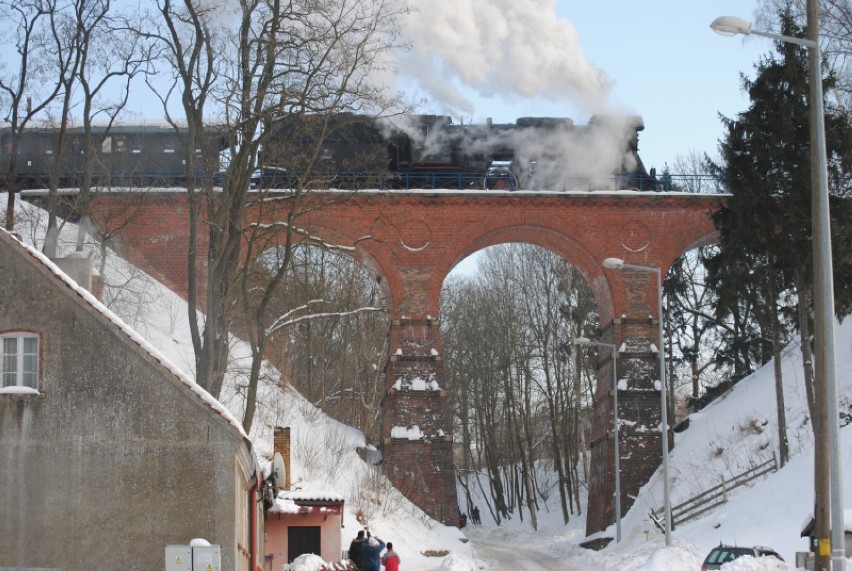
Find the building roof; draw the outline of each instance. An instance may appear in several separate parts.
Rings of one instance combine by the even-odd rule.
[[[813,534],[815,527],[815,518],[811,514],[803,523],[800,537],[809,537]],[[848,536],[852,534],[852,509],[846,508],[844,511],[844,535]]]
[[[302,490],[280,491],[269,511],[271,513],[298,514],[342,514],[342,509],[344,502],[343,496],[333,491],[315,489],[313,490]]]
[[[178,382],[190,390],[193,395],[205,406],[240,434],[251,448],[252,443],[242,426],[228,409],[169,360],[137,332],[90,293],[69,277],[43,253],[26,244],[19,237],[0,228],[0,239],[19,251],[52,274],[55,278],[80,299],[81,303],[108,320],[133,343],[155,360],[161,368],[175,377]]]
[[[282,491],[278,493],[278,498],[292,501],[297,503],[314,502],[324,502],[331,503],[344,501],[344,497],[339,493],[332,491],[317,489],[309,489],[307,490],[300,490]]]

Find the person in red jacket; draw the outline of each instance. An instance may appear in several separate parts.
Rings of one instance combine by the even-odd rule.
[[[398,554],[394,551],[392,542],[386,543],[387,551],[382,555],[381,562],[385,569],[385,571],[399,571],[399,567],[400,559]]]

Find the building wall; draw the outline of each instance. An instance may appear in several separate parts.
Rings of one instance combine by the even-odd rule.
[[[288,534],[287,527],[292,526],[320,526],[321,551],[320,555],[325,562],[336,562],[340,560],[343,548],[341,534],[341,515],[333,515],[325,516],[318,514],[301,514],[269,513],[265,523],[266,540],[265,545],[266,557],[273,556],[272,563],[272,569],[280,569],[281,565],[287,563],[288,547]]]
[[[0,395],[0,566],[60,568],[69,571],[162,569],[166,544],[186,544],[197,536],[222,546],[222,569],[235,569],[237,500],[237,473],[251,479],[252,453],[241,435],[154,358],[6,235],[0,233],[0,332],[21,329],[40,333],[41,386],[39,395]]]

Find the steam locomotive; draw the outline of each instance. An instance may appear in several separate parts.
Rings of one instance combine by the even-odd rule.
[[[638,154],[638,132],[644,128],[640,117],[593,116],[586,125],[576,125],[568,118],[526,117],[509,124],[454,124],[450,117],[433,115],[380,119],[355,114],[340,114],[328,117],[291,116],[276,123],[257,160],[260,165],[252,180],[258,187],[288,187],[309,180],[311,188],[422,188],[522,190],[657,190],[655,177],[648,174]],[[186,182],[186,154],[194,152],[198,166],[220,172],[227,163],[227,133],[211,129],[212,139],[204,148],[186,149],[180,132],[167,125],[124,125],[93,131],[95,156],[86,158],[82,128],[69,129],[59,163],[60,186],[74,186],[80,178],[83,160],[92,160],[94,183],[133,186],[178,186]],[[45,187],[58,131],[53,128],[28,128],[21,136],[17,160],[17,184],[24,188]],[[0,175],[9,172],[12,148],[10,130],[0,128]]]

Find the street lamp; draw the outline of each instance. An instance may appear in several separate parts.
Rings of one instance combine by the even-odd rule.
[[[574,340],[576,346],[597,346],[611,349],[612,359],[612,380],[613,402],[614,428],[614,460],[615,482],[615,505],[616,539],[617,544],[621,541],[621,497],[620,464],[620,424],[618,412],[617,358],[616,346],[613,344],[591,341],[590,339],[581,337]]]
[[[822,426],[827,434],[815,434],[815,438],[827,441],[828,452],[816,468],[817,473],[828,474],[830,491],[830,536],[832,568],[836,571],[845,569],[842,472],[840,464],[839,426],[835,364],[833,275],[830,228],[829,197],[823,102],[821,62],[818,22],[818,0],[807,0],[808,38],[800,38],[752,29],[750,21],[730,16],[719,17],[711,23],[711,28],[722,35],[751,34],[807,47],[809,51],[810,111],[811,126],[812,200],[814,299],[814,349],[816,382],[823,381],[821,412],[826,416]],[[820,456],[815,445],[815,461]],[[826,500],[817,496],[817,502]]]
[[[661,428],[663,480],[664,496],[665,540],[666,547],[671,545],[671,510],[670,487],[668,464],[669,446],[668,440],[667,399],[664,347],[663,339],[662,284],[661,270],[659,268],[625,263],[623,259],[613,258],[608,258],[603,261],[604,268],[620,270],[627,269],[653,273],[657,275],[658,311],[659,343],[657,350],[659,360],[661,407]]]

